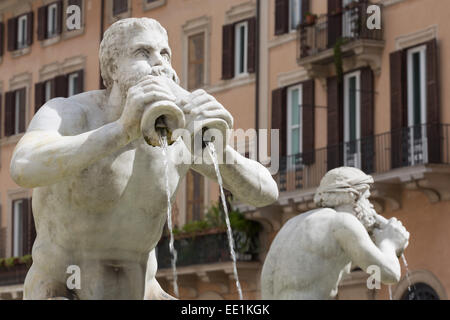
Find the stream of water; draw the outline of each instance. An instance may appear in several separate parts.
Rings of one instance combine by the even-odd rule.
[[[169,245],[169,249],[171,254],[171,262],[173,277],[173,288],[175,296],[179,298],[179,293],[177,281],[177,273],[176,268],[177,256],[177,252],[174,246],[174,241],[172,219],[172,209],[170,197],[169,181],[168,168],[168,162],[167,151],[168,145],[167,136],[161,133],[160,138],[160,145],[161,145],[164,162],[165,172],[165,186],[167,198],[167,222],[170,235]]]
[[[408,286],[409,298],[411,301],[414,297],[414,291],[412,291],[412,287],[413,287],[410,277],[410,271],[408,267],[408,264],[404,255],[403,253],[401,257],[406,270],[406,277],[408,282]]]
[[[221,175],[219,169],[218,161],[214,145],[213,143],[208,143],[209,152],[213,162],[216,174],[220,189],[220,194],[225,214],[225,218],[227,227],[227,232],[230,251],[233,262],[233,270],[240,301],[243,300],[242,289],[239,281],[236,263],[236,256],[234,248],[234,244],[232,231],[230,223],[228,210],[225,195],[223,189],[223,184]]]

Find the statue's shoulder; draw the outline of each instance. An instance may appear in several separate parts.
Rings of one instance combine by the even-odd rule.
[[[75,104],[81,107],[88,107],[86,108],[98,107],[105,103],[105,100],[107,96],[106,90],[91,90],[93,91],[89,91],[74,95],[68,98],[66,98],[66,102],[70,104]]]

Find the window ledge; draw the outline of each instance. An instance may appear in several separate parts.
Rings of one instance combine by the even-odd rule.
[[[50,46],[57,43],[61,40],[61,35],[54,35],[52,37],[41,41],[41,46],[44,47]]]
[[[229,80],[222,80],[216,84],[206,87],[203,89],[209,93],[215,93],[223,91],[232,89],[238,87],[247,85],[255,82],[255,75],[256,74],[252,73],[251,74],[247,74],[239,76]]]
[[[81,29],[71,30],[67,30],[62,33],[62,39],[65,40],[70,39],[75,37],[80,36],[84,34],[85,30],[84,26],[82,26]]]
[[[289,32],[282,35],[277,35],[273,40],[269,41],[268,46],[269,49],[275,47],[282,45],[289,42],[294,41],[297,39],[297,32],[295,31],[291,31],[293,32]]]
[[[148,11],[165,5],[166,4],[166,0],[159,0],[151,2],[147,2],[147,0],[143,0],[143,11]]]
[[[12,58],[17,58],[28,54],[31,53],[31,47],[29,46],[27,47],[26,47],[12,51]]]

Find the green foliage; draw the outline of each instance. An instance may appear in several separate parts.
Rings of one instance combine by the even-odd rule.
[[[22,257],[18,257],[2,258],[0,260],[0,268],[2,267],[9,268],[13,267],[17,265],[26,265],[31,266],[32,262],[32,256],[30,255],[26,255]]]
[[[251,252],[255,252],[257,245],[257,236],[261,228],[260,223],[246,219],[244,215],[240,211],[230,209],[229,214],[230,224],[233,231],[233,235],[235,240],[237,252],[244,253]],[[214,229],[219,229],[226,230],[225,214],[218,203],[209,208],[203,220],[187,222],[181,229],[177,228],[173,230],[174,235],[188,235],[194,237],[199,233]]]
[[[342,81],[343,73],[342,48],[341,50],[341,48],[343,44],[345,44],[346,40],[342,38],[338,38],[334,46],[334,61],[336,72],[337,78],[338,76],[338,81],[340,82]]]

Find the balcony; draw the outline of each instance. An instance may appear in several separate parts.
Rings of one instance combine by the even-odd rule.
[[[335,65],[338,59],[342,59],[343,72],[353,69],[369,65],[376,73],[379,72],[381,65],[381,56],[384,46],[382,29],[368,29],[367,24],[368,17],[367,8],[371,3],[352,3],[348,6],[331,14],[322,15],[316,18],[313,23],[304,23],[300,25],[298,30],[297,59],[298,64],[306,69],[310,76],[316,78],[325,78],[336,74]],[[336,49],[340,49],[339,57]]]
[[[174,245],[178,255],[177,260],[178,267],[200,264],[206,264],[232,261],[230,254],[228,240],[226,231],[218,229],[209,231],[193,236],[185,236],[179,237],[175,240]],[[238,261],[255,261],[257,257],[257,238],[248,238],[246,234],[241,232],[234,232],[236,256]],[[157,247],[157,260],[160,269],[171,268],[171,255],[169,251],[169,241],[168,237],[162,238]]]
[[[208,287],[214,287],[216,292],[223,294],[229,294],[236,290],[232,263],[226,230],[222,228],[218,228],[189,235],[176,235],[174,246],[177,251],[177,268],[178,284],[181,298],[198,298],[201,288]],[[261,268],[261,264],[258,260],[258,234],[249,236],[244,232],[234,231],[233,235],[236,253],[238,274],[244,291],[251,291],[256,289],[255,285],[258,281],[258,272]],[[157,278],[163,288],[171,293],[173,277],[171,266],[171,255],[169,251],[169,237],[163,237],[157,247],[157,253],[158,269]]]
[[[296,213],[307,211],[315,207],[312,199],[321,179],[327,171],[339,166],[350,166],[357,167],[374,177],[375,184],[372,197],[378,211],[382,212],[388,202],[393,210],[401,206],[401,184],[406,189],[411,189],[423,191],[431,202],[450,200],[450,150],[450,124],[426,124],[401,129],[362,139],[320,149],[314,151],[315,161],[313,165],[304,165],[301,158],[312,155],[298,154],[280,159],[280,170],[274,177],[278,184],[280,192],[279,204],[285,207],[285,211]]]

